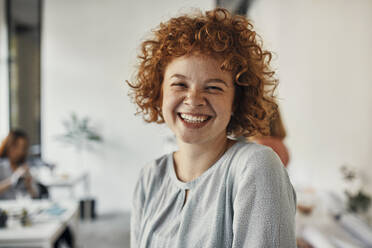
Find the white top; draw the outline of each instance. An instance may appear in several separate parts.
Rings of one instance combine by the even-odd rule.
[[[17,192],[21,192],[24,194],[28,194],[28,191],[25,184],[23,180],[21,179],[17,184],[13,186],[13,185],[7,190],[2,193],[0,193],[0,200],[12,200],[16,199],[16,196]],[[10,177],[13,173],[10,163],[9,159],[5,158],[0,158],[0,182]],[[37,193],[38,196],[39,191],[37,186],[34,180],[32,180],[32,186],[33,188]]]
[[[291,248],[296,246],[295,229],[296,196],[286,171],[279,158],[271,148],[253,143],[236,142],[220,159],[199,177],[189,182],[183,182],[178,179],[174,170],[173,153],[168,154],[159,158],[142,168],[133,196],[131,222],[131,248],[145,248],[150,247],[157,248],[172,247],[209,248],[275,247]],[[185,190],[189,190],[187,200],[184,206],[185,196]]]

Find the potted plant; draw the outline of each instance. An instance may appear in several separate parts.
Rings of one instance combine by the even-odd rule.
[[[103,141],[102,137],[97,131],[95,127],[91,125],[89,117],[79,118],[76,113],[71,113],[70,118],[63,121],[63,125],[65,129],[65,133],[61,135],[57,136],[57,139],[62,142],[73,146],[76,150],[76,151],[80,152],[84,150],[91,150],[92,144],[97,143],[102,143]]]
[[[77,163],[82,167],[85,172],[89,176],[88,170],[87,170],[84,157],[84,151],[94,151],[94,145],[103,143],[103,139],[97,130],[97,128],[92,125],[89,117],[85,117],[79,118],[76,113],[71,113],[70,118],[63,121],[63,125],[66,131],[62,134],[57,136],[57,140],[65,144],[72,146],[75,150],[77,154]],[[89,187],[90,186],[86,186],[86,194],[84,198],[80,200],[80,218],[95,218],[95,199],[90,196]]]
[[[346,188],[344,192],[346,196],[347,202],[346,201],[347,206],[346,207],[349,212],[357,214],[362,217],[369,223],[371,223],[371,219],[368,215],[368,211],[370,207],[371,203],[371,196],[363,190],[363,183],[361,177],[357,173],[355,169],[344,164],[341,168],[341,172],[343,176],[343,179],[346,183]]]

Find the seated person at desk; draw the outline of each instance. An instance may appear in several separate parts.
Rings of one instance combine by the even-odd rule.
[[[28,152],[28,146],[29,148],[28,139],[26,133],[20,130],[12,130],[8,135],[1,144],[0,149],[0,200],[11,199],[16,199],[16,193],[19,192],[29,194],[33,198],[38,198],[38,188],[36,183],[33,179],[29,170],[28,164],[26,163],[26,159]]]
[[[32,198],[36,198],[40,195],[36,181],[31,176],[28,165],[26,161],[29,146],[27,134],[20,130],[14,130],[9,133],[0,146],[0,200],[8,200],[16,198],[16,192],[28,193]],[[54,248],[60,247],[63,242],[69,247],[73,247],[73,237],[71,232],[68,227],[67,227],[54,244]]]

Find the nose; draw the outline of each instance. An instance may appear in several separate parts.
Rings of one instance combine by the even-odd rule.
[[[203,94],[203,93],[196,89],[190,89],[187,93],[184,102],[185,104],[193,107],[198,106],[203,106],[206,104],[206,100]]]

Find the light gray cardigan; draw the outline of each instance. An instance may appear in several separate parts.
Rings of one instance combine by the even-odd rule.
[[[253,143],[238,142],[233,145],[218,161],[200,176],[192,181],[185,183],[179,180],[175,173],[173,163],[173,153],[165,155],[142,168],[133,196],[131,222],[131,248],[149,248],[231,248],[263,248],[278,247],[289,248],[296,247],[295,229],[296,196],[286,171],[279,158],[271,148]],[[185,194],[188,188],[189,194],[185,205],[183,206]]]

